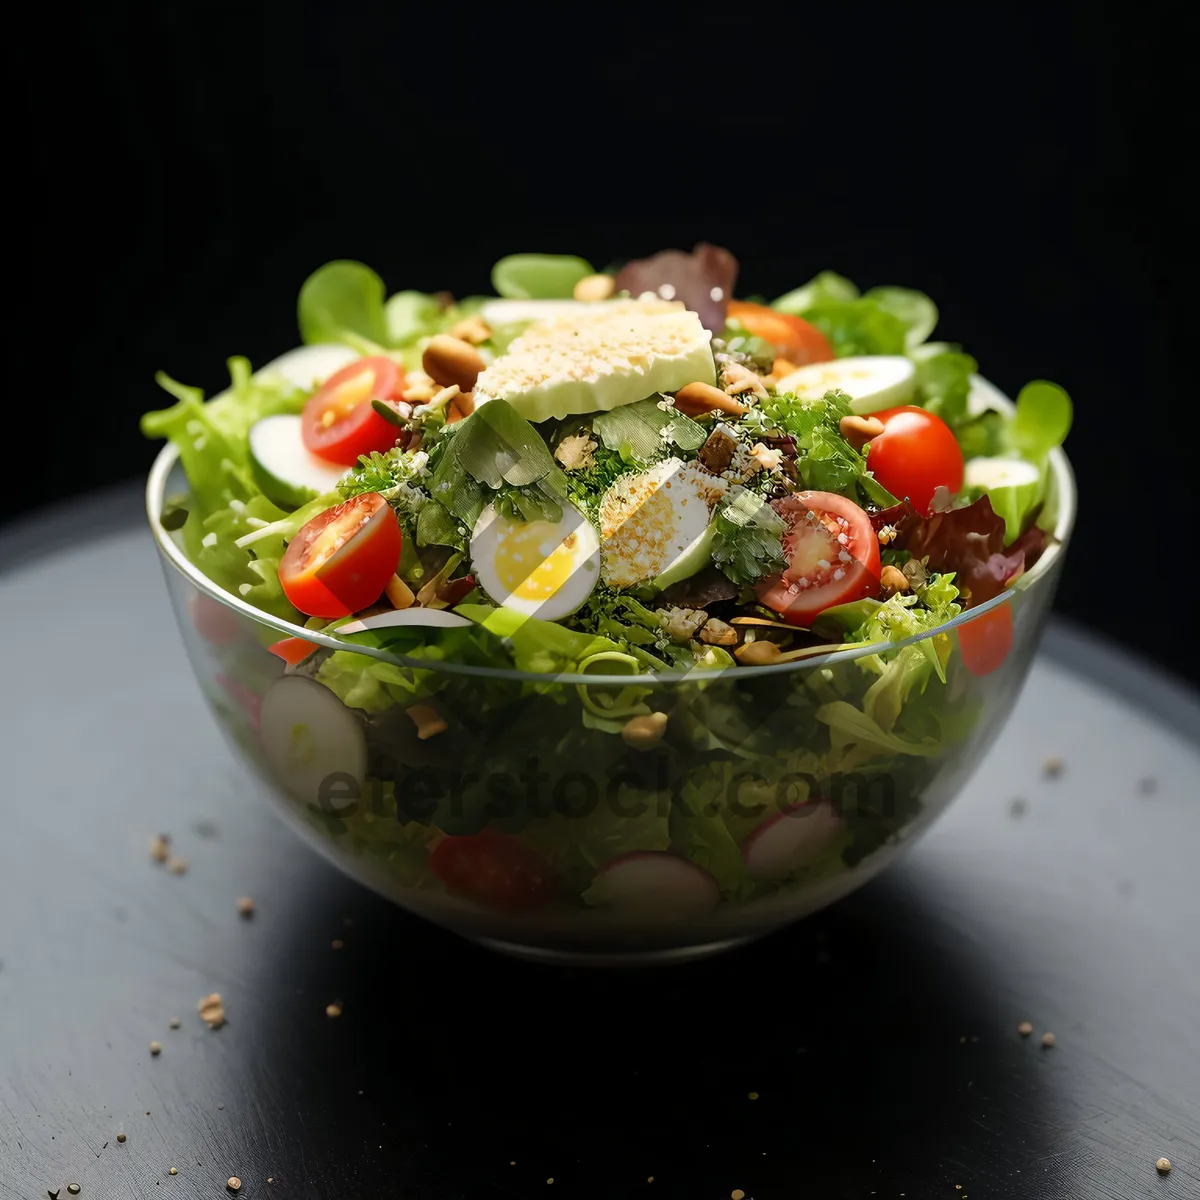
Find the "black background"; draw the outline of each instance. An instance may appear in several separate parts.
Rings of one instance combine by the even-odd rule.
[[[1009,9],[842,6],[545,9],[249,1],[232,6],[174,0],[164,4],[43,7],[6,47],[19,181],[9,192],[29,214],[9,231],[23,313],[7,415],[12,428],[44,407],[56,432],[47,463],[7,474],[6,514],[144,472],[155,450],[136,432],[137,415],[162,401],[151,379],[156,368],[212,390],[222,385],[224,357],[241,352],[258,366],[296,342],[294,298],[307,273],[331,257],[357,257],[375,266],[391,289],[485,291],[491,262],[515,249],[581,253],[597,265],[703,239],[730,246],[742,262],[740,292],[775,296],[829,266],[867,286],[894,281],[929,291],[944,315],[938,336],[963,343],[993,380],[1010,392],[1035,376],[1060,381],[1077,401],[1070,448],[1081,488],[1082,513],[1059,608],[1199,680],[1200,664],[1170,648],[1146,602],[1147,579],[1169,562],[1169,530],[1192,502],[1191,453],[1178,421],[1192,386],[1182,373],[1188,286],[1179,265],[1186,197],[1173,178],[1187,103],[1163,52],[1179,31],[1153,3],[1115,17],[1106,5],[1052,5],[1026,15]]]

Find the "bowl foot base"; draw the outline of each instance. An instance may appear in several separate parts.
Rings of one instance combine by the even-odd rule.
[[[649,967],[679,964],[719,955],[756,940],[756,935],[746,935],[712,942],[671,948],[634,949],[617,951],[610,950],[562,949],[533,946],[487,937],[472,938],[476,943],[496,952],[518,959],[558,966]]]

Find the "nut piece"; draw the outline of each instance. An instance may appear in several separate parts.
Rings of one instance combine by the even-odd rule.
[[[1156,1162],[1155,1166],[1157,1171],[1162,1174],[1166,1174],[1170,1172],[1171,1168],[1171,1164],[1169,1159],[1165,1157],[1160,1157]]]
[[[621,735],[626,744],[638,750],[647,750],[658,744],[664,736],[668,722],[668,715],[660,711],[632,717],[622,728]]]
[[[1053,1047],[1056,1042],[1056,1035],[1052,1032],[1047,1032],[1042,1035],[1041,1043],[1043,1047],[1048,1048]]]
[[[433,336],[423,353],[422,368],[436,382],[444,386],[457,385],[464,393],[472,390],[479,375],[486,365],[481,355],[469,342],[443,334]]]
[[[172,874],[179,876],[185,874],[188,868],[188,864],[187,860],[180,857],[170,857],[167,863],[167,870]]]
[[[150,843],[150,853],[153,860],[158,863],[163,864],[167,863],[171,856],[169,848],[170,839],[169,835],[161,834],[155,836]]]
[[[766,665],[776,661],[781,657],[782,651],[775,643],[767,640],[758,640],[745,643],[735,651],[735,656],[742,664],[750,666]]]
[[[1027,1037],[1031,1035],[1034,1027],[1030,1021],[1023,1021],[1017,1026],[1017,1031],[1021,1037]]]
[[[615,293],[615,280],[613,276],[605,274],[593,274],[583,278],[576,283],[573,290],[573,296],[575,300],[585,302],[594,302],[606,300]]]
[[[695,637],[709,617],[704,610],[673,607],[668,610],[659,610],[660,622],[670,639],[679,644],[685,644]]]
[[[710,645],[736,645],[738,641],[738,632],[734,627],[719,619],[710,617],[699,633],[699,640]]]
[[[710,472],[718,475],[729,467],[738,445],[736,437],[724,425],[718,425],[699,449],[698,458],[703,467]]]
[[[849,415],[842,418],[839,423],[839,428],[842,435],[855,449],[860,451],[871,440],[884,432],[884,425],[878,418]]]
[[[902,570],[892,565],[887,565],[881,570],[880,581],[882,586],[889,596],[908,591],[910,586],[908,578]]]
[[[448,729],[448,724],[435,707],[431,704],[417,704],[407,708],[406,712],[417,727],[417,736],[419,740],[426,740]]]
[[[343,1012],[343,1007],[340,1000],[335,1000],[327,1005],[325,1009],[326,1014],[329,1019],[335,1019],[340,1017]]]
[[[251,897],[245,896],[241,896],[236,899],[236,907],[240,916],[247,919],[253,916],[255,911],[255,902]]]
[[[491,329],[481,317],[476,314],[461,320],[450,328],[448,335],[473,345],[477,345],[488,340],[491,336]]]
[[[229,1191],[235,1193],[241,1190],[242,1182],[237,1176],[232,1176],[227,1179],[226,1187]]]
[[[149,1046],[150,1052],[152,1056],[158,1056],[162,1050],[162,1045],[156,1041],[151,1041]]]
[[[198,1001],[197,1010],[203,1021],[212,1029],[217,1029],[225,1023],[226,1017],[221,996],[217,993],[213,993]]]
[[[729,361],[721,365],[720,380],[723,389],[728,395],[733,396],[750,392],[760,399],[765,399],[768,393],[763,379],[755,371],[739,362]]]
[[[554,452],[555,459],[567,470],[585,470],[595,465],[594,452],[598,443],[585,433],[566,436],[560,441]]]
[[[739,417],[748,411],[747,407],[712,385],[700,382],[693,382],[680,389],[675,396],[675,408],[689,416],[700,416],[715,410]]]

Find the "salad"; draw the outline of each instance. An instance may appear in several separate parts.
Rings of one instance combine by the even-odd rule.
[[[297,629],[287,638],[263,624],[261,659],[227,663],[231,694],[254,693],[253,748],[306,813],[351,853],[377,858],[406,886],[451,892],[507,912],[566,907],[692,913],[776,894],[852,868],[919,814],[938,762],[969,738],[978,715],[958,678],[1002,677],[1014,639],[1012,604],[996,604],[949,636],[939,627],[997,598],[1039,559],[1052,539],[1051,455],[1071,426],[1070,398],[1048,381],[1027,384],[1010,410],[978,403],[975,361],[958,346],[930,340],[939,316],[930,298],[903,287],[859,288],[830,271],[774,301],[737,298],[738,263],[729,251],[704,244],[598,270],[576,256],[513,254],[492,268],[493,295],[460,298],[403,291],[391,295],[369,267],[344,260],[321,267],[300,289],[300,347],[259,372],[231,358],[231,387],[212,400],[160,373],[174,405],[143,416],[143,432],[176,445],[188,491],[169,500],[160,519],[194,566],[221,589]],[[878,649],[818,671],[757,671],[864,646]],[[887,804],[859,785],[854,802],[832,802],[830,781],[887,779]],[[335,637],[345,650],[305,639],[304,631]]]

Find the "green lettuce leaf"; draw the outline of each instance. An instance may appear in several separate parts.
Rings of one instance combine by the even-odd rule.
[[[513,254],[499,260],[493,268],[491,276],[493,286],[499,296],[514,299],[547,299],[572,298],[574,285],[584,278],[595,273],[594,269],[586,260],[574,256],[541,254]]]
[[[761,577],[783,569],[787,562],[782,550],[782,539],[787,530],[786,523],[760,496],[743,488],[734,490],[716,509],[711,527],[713,532],[712,560],[732,582],[742,586],[752,585]]]
[[[298,300],[298,325],[303,342],[307,344],[343,343],[363,353],[377,353],[388,344],[388,326],[384,306],[385,288],[382,279],[370,268],[358,261],[338,260],[326,264],[311,274],[301,287]]]

